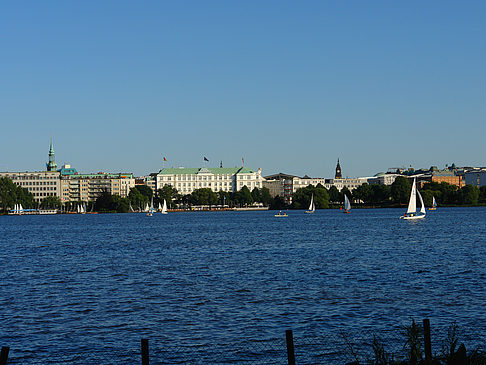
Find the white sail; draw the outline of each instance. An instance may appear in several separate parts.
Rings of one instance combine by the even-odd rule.
[[[158,211],[162,211],[162,207],[159,201],[158,207]]]
[[[81,213],[81,209],[79,205],[77,207],[77,213]]]
[[[433,197],[433,200],[432,207],[434,207],[434,209],[437,205],[435,198],[436,197]]]
[[[421,207],[420,212],[424,214],[425,215],[426,213],[425,206],[421,195],[419,191],[417,189],[417,193],[419,197],[419,199],[421,203]]]
[[[23,211],[24,210],[21,204],[19,204],[19,213]]]
[[[414,181],[413,181],[411,193],[408,207],[407,212],[408,214],[417,212],[416,211],[416,181],[414,177]]]
[[[311,197],[311,201],[309,207],[309,211],[315,211],[315,206],[313,198],[313,194]]]
[[[152,216],[153,214],[154,209],[153,206],[153,196],[151,199],[151,205],[147,213],[147,216]]]
[[[168,213],[167,210],[167,206],[166,201],[164,198],[162,210],[162,214],[166,214]]]
[[[149,210],[149,206],[147,202],[144,210],[146,212],[150,211]]]
[[[345,209],[346,211],[350,211],[351,209],[351,205],[349,200],[346,194],[344,194],[345,202]]]

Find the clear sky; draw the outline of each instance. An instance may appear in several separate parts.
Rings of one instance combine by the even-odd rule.
[[[139,176],[160,170],[164,155],[167,159],[166,167],[201,167],[205,155],[210,161],[207,166],[239,167],[243,156],[247,167],[263,169],[264,176],[280,172],[317,177],[333,177],[337,158],[341,161],[344,177],[368,176],[391,167],[443,167],[447,164],[486,166],[486,1],[286,1],[282,0],[202,1],[11,1],[0,2],[0,171],[42,170],[45,164],[52,135],[58,165],[69,163],[81,172],[132,172]]]

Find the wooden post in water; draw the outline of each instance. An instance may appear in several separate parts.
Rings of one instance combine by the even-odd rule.
[[[142,361],[142,365],[149,365],[149,352],[148,339],[141,339],[141,351]]]
[[[6,365],[7,363],[9,351],[9,347],[3,347],[1,348],[0,357],[0,365]]]
[[[430,364],[432,360],[431,341],[430,325],[430,321],[429,319],[425,319],[423,320],[424,338],[424,344],[425,358],[426,364]]]
[[[295,356],[293,339],[293,335],[292,330],[286,330],[286,339],[287,349],[288,361],[288,365],[294,365],[296,364],[295,360]]]

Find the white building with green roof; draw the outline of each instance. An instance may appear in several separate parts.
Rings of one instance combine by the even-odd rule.
[[[235,192],[241,190],[245,185],[250,191],[256,188],[261,189],[263,185],[264,180],[261,169],[254,171],[246,167],[224,168],[208,168],[204,167],[200,168],[163,168],[157,175],[156,183],[157,189],[161,189],[164,185],[170,185],[175,188],[179,193],[184,195],[191,194],[194,190],[204,188],[209,188],[216,192],[222,191],[229,192]]]

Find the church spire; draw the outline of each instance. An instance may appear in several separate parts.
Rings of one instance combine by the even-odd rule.
[[[47,170],[48,171],[56,171],[57,167],[57,165],[55,162],[55,155],[53,146],[52,135],[51,138],[50,147],[49,151],[48,158],[48,163],[46,164]]]
[[[342,173],[340,164],[339,159],[338,157],[337,165],[336,168],[335,179],[342,179]]]

